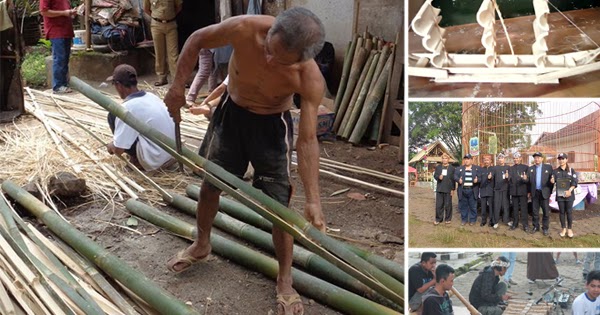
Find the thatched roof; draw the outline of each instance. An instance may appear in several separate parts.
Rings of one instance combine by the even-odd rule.
[[[443,153],[449,154],[450,158],[449,163],[453,163],[458,161],[439,140],[426,146],[426,149],[419,152],[409,161],[409,164],[416,163],[426,159],[427,162],[442,162],[441,157]]]

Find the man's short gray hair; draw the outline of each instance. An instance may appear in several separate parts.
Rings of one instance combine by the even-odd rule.
[[[314,58],[322,49],[325,41],[325,32],[323,24],[317,16],[309,10],[301,7],[294,7],[283,12],[277,16],[275,21],[268,33],[269,36],[279,35],[282,42],[287,50],[299,53],[302,61]]]

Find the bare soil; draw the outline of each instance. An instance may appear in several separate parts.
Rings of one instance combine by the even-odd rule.
[[[166,261],[190,243],[151,224],[140,220],[135,233],[122,227],[130,216],[121,203],[108,204],[100,198],[89,197],[65,200],[61,212],[75,227],[181,300],[190,304],[201,314],[265,314],[275,306],[275,282],[259,273],[239,266],[212,253],[208,263],[201,263],[178,275],[171,274],[166,268]],[[320,180],[323,209],[329,227],[341,230],[335,234],[347,239],[353,244],[404,264],[404,245],[396,243],[381,243],[381,236],[386,235],[404,239],[404,201],[400,198],[321,174]],[[398,147],[390,146],[371,150],[365,147],[356,147],[343,142],[323,142],[320,149],[322,157],[396,175],[403,176],[401,165],[398,161]],[[304,198],[302,186],[298,174],[293,172],[293,181],[297,189],[290,208],[302,214]],[[338,314],[340,313],[303,296],[306,314]],[[402,191],[401,185],[365,176],[346,173],[345,175]],[[192,223],[193,219],[169,207],[158,205],[165,212]],[[358,201],[346,196],[353,191],[366,196],[365,200]],[[348,192],[330,198],[330,194],[345,188],[351,188]],[[199,178],[190,176],[189,182],[200,184]],[[215,228],[212,232],[234,239]],[[177,189],[181,192],[187,182]],[[37,121],[27,119],[30,124]]]

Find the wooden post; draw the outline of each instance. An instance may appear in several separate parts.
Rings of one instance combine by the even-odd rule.
[[[91,12],[92,0],[85,0],[84,5],[85,9],[85,13],[84,17],[85,21],[85,39],[86,51],[90,51],[92,50],[91,46],[92,42],[90,16]]]

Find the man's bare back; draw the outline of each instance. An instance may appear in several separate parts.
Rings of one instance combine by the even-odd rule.
[[[234,17],[210,28],[217,28],[213,32],[219,32],[222,36],[212,36],[212,31],[208,34],[210,38],[202,42],[203,48],[212,48],[230,44],[234,47],[233,54],[229,64],[229,78],[228,92],[231,98],[239,105],[254,113],[261,114],[270,114],[279,113],[292,108],[292,97],[294,93],[300,94],[303,99],[311,99],[320,102],[324,89],[324,81],[316,63],[313,58],[299,63],[299,56],[286,52],[277,37],[271,39],[267,34],[275,19],[270,16],[244,16]],[[189,61],[181,59],[180,63],[196,63],[196,58]],[[173,87],[177,87],[180,82],[174,82]],[[276,59],[273,54],[277,55]]]

